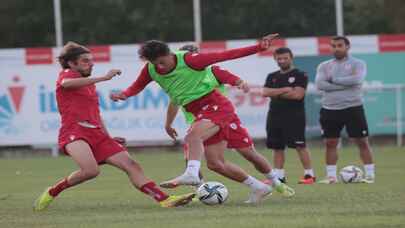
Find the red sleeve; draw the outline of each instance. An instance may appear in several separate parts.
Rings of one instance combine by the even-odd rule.
[[[65,69],[59,73],[59,76],[57,82],[57,86],[59,87],[64,79],[70,79],[77,78],[81,78],[81,74],[79,72],[69,69]]]
[[[216,63],[239,58],[255,54],[260,51],[261,51],[259,44],[255,45],[249,47],[239,48],[228,50],[222,52],[202,53],[187,53],[185,56],[185,61],[187,65],[194,69],[199,70],[201,70],[208,66],[213,64]]]
[[[226,70],[221,69],[219,66],[213,66],[212,68],[212,72],[220,84],[228,84],[234,86],[236,86],[236,82],[241,79],[239,77]]]
[[[140,74],[137,78],[135,82],[122,93],[128,97],[133,96],[137,94],[143,90],[152,80],[151,76],[149,74],[147,64],[143,67],[143,68]]]
[[[71,78],[80,78],[81,76],[81,74],[77,71],[69,69],[67,69],[63,70],[60,74],[60,79],[64,79]]]

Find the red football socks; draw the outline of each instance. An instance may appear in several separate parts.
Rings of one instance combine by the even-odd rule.
[[[64,179],[60,181],[49,189],[49,194],[53,197],[55,197],[61,192],[67,188],[70,187],[67,181],[67,178],[64,178]]]
[[[152,197],[158,202],[162,201],[168,198],[169,196],[165,193],[160,190],[156,185],[154,182],[149,182],[145,184],[140,188],[140,192],[141,191],[146,194]]]

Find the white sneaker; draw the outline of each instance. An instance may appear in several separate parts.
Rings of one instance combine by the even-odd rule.
[[[371,176],[365,176],[365,178],[361,179],[360,183],[374,184],[373,183],[375,182],[375,178]]]
[[[327,177],[324,179],[319,181],[318,183],[321,184],[334,184],[338,183],[338,181],[336,177],[330,176],[331,177]]]
[[[261,202],[267,196],[272,194],[272,187],[268,186],[264,187],[266,188],[260,189],[256,189],[251,191],[249,195],[249,199],[245,201],[245,203],[252,204],[256,204]]]
[[[160,187],[165,188],[175,188],[181,185],[185,185],[198,186],[202,183],[199,177],[197,176],[193,176],[185,173],[173,179],[160,183]]]

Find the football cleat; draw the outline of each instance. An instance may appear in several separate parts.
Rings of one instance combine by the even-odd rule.
[[[49,189],[51,188],[47,188],[36,200],[34,203],[33,207],[34,211],[41,211],[46,209],[51,203],[54,199],[54,197],[52,197],[49,193]]]
[[[264,200],[265,197],[272,194],[272,189],[270,186],[266,186],[266,188],[261,189],[257,189],[253,190],[250,192],[248,200],[245,201],[245,203],[251,204],[255,204],[259,203]]]
[[[361,180],[360,183],[365,183],[370,184],[375,183],[375,178],[371,176],[367,176]]]
[[[319,181],[318,183],[321,184],[334,184],[338,183],[338,181],[336,177],[329,176],[331,177],[327,177],[324,179]]]
[[[175,178],[174,179],[162,182],[159,186],[163,188],[175,188],[181,185],[187,185],[196,186],[200,186],[202,182],[198,176],[194,176],[186,174],[182,174],[182,175]]]
[[[282,183],[279,185],[275,186],[275,190],[281,194],[286,197],[291,197],[295,195],[295,190],[287,185],[283,183]]]
[[[303,177],[299,180],[298,184],[314,184],[316,181],[316,177],[312,176],[307,174],[308,175],[304,175],[304,177]]]
[[[197,194],[193,193],[187,193],[189,194],[185,194],[176,196],[174,195],[170,196],[166,199],[160,202],[161,207],[168,208],[177,207],[185,205],[191,202],[195,196]]]

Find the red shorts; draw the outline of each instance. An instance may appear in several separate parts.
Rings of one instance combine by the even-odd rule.
[[[108,135],[100,128],[89,128],[85,127],[75,124],[73,127],[65,131],[61,130],[59,134],[59,148],[67,155],[69,155],[65,149],[66,145],[74,141],[79,140],[83,140],[87,142],[91,148],[94,157],[98,164],[102,164],[106,159],[115,154],[126,150],[126,148],[117,142]]]
[[[215,91],[191,103],[186,106],[187,111],[191,112],[196,117],[196,121],[201,120],[208,120],[220,127],[219,132],[205,141],[204,144],[206,146],[218,143],[222,141],[227,141],[227,148],[243,148],[252,146],[253,144],[252,140],[247,131],[241,124],[239,117],[238,117],[232,104],[227,98],[215,90]]]

